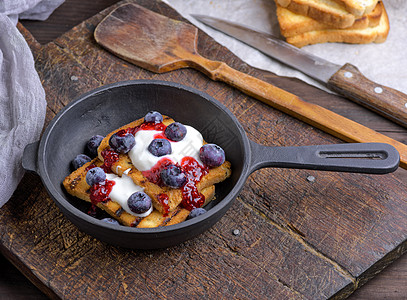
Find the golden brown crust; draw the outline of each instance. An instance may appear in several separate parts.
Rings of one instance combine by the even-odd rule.
[[[169,211],[173,210],[182,202],[182,193],[180,189],[174,189],[167,187],[162,187],[149,181],[143,174],[143,173],[135,168],[132,164],[130,158],[127,154],[120,154],[117,162],[112,165],[111,171],[119,176],[130,167],[131,169],[127,176],[131,177],[134,183],[144,188],[146,193],[150,196],[153,202],[154,208],[161,212],[165,212],[166,208],[164,208],[158,196],[165,193],[168,197],[168,207]],[[223,181],[231,175],[231,164],[226,160],[221,166],[209,169],[207,174],[203,176],[199,183],[196,185],[199,192],[212,185]],[[122,129],[131,128],[138,126],[144,122],[143,118],[122,126],[122,127],[112,132],[103,139],[98,149],[99,158],[102,162],[103,158],[100,153],[105,149],[111,148],[107,145],[111,135]],[[175,121],[167,116],[163,116],[163,123],[167,126]]]
[[[97,207],[103,210],[122,224],[126,226],[135,226],[139,228],[151,228],[161,226],[165,226],[179,223],[185,220],[189,213],[189,211],[178,206],[167,214],[163,214],[155,209],[149,216],[142,218],[137,217],[126,212],[122,208],[117,202],[109,200],[109,201],[97,203]],[[90,187],[86,182],[86,168],[92,164],[96,166],[102,165],[102,162],[96,158],[90,162],[79,168],[66,177],[63,184],[68,193],[82,200],[89,202],[91,202],[89,189]],[[201,190],[202,193],[205,197],[205,205],[214,199],[215,193],[215,186],[212,185]]]
[[[150,215],[146,217],[141,220],[137,227],[140,228],[150,228],[154,227],[163,226],[173,225],[182,222],[186,219],[190,212],[186,209],[182,208],[180,206],[168,213],[168,215],[163,214],[156,210],[153,211]],[[214,199],[215,193],[215,186],[213,185],[209,187],[202,190],[202,193],[205,197],[205,205]]]
[[[382,1],[378,1],[377,5],[374,8],[370,13],[363,15],[366,16],[369,22],[368,28],[369,27],[374,27],[379,25],[380,23],[380,21],[385,10],[384,5]]]
[[[182,193],[180,189],[173,189],[166,186],[162,187],[149,181],[144,175],[131,164],[131,161],[128,155],[120,155],[119,161],[112,165],[112,169],[117,175],[121,176],[125,170],[127,170],[130,165],[131,169],[127,175],[132,179],[134,183],[144,188],[146,193],[150,196],[153,201],[154,208],[161,212],[165,211],[159,199],[159,194],[166,194],[168,197],[168,206],[169,212],[173,210],[182,202]],[[218,167],[210,169],[207,174],[203,176],[197,186],[199,192],[208,187],[224,180],[231,175],[231,164],[227,160],[225,163]]]

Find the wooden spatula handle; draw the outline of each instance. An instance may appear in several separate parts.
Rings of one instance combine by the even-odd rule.
[[[345,64],[339,71],[332,76],[328,82],[329,88],[342,95],[370,109],[403,126],[407,127],[407,95],[401,92],[385,86],[376,83],[366,78],[358,69],[358,68],[350,64]]]
[[[407,170],[407,145],[403,144],[351,120],[337,114],[320,106],[303,101],[297,96],[268,83],[251,76],[238,71],[221,62],[211,61],[199,56],[192,58],[193,62],[191,66],[195,67],[208,75],[211,79],[215,80],[222,81],[263,102],[271,106],[303,121],[347,142],[378,142],[390,144],[396,148],[400,154],[400,166]]]

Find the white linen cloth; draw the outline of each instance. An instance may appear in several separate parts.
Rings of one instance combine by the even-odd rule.
[[[33,56],[24,38],[16,28],[17,18],[25,18],[39,20],[45,20],[64,0],[0,0],[0,208],[8,201],[14,192],[24,173],[21,163],[23,151],[26,145],[39,139],[40,133],[43,127],[46,109],[45,93],[38,75],[35,69]]]
[[[242,60],[254,67],[270,71],[280,76],[295,77],[329,92],[323,85],[300,72],[295,70],[228,36],[200,23],[189,15],[194,14],[208,15],[246,25],[257,30],[271,33],[281,38],[275,10],[275,0],[164,0],[184,17],[211,36],[219,43],[226,47]],[[350,63],[356,66],[368,78],[380,84],[394,88],[407,94],[407,37],[406,30],[407,0],[383,0],[384,5],[389,16],[390,26],[390,31],[386,42],[381,44],[368,44],[364,45],[358,44],[354,45],[337,43],[328,43],[305,46],[303,50],[318,56],[338,65]]]

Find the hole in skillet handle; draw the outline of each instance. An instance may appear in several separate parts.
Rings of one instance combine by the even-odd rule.
[[[339,144],[308,146],[288,147],[270,147],[264,146],[251,142],[252,153],[251,172],[264,167],[292,168],[299,169],[305,169],[327,171],[348,172],[374,174],[384,174],[393,172],[399,167],[400,157],[398,152],[393,146],[383,143],[357,143]]]
[[[355,152],[345,151],[347,152],[329,151],[321,151],[318,155],[322,158],[329,159],[336,158],[347,159],[345,158],[359,159],[367,159],[365,158],[374,159],[378,159],[382,160],[387,158],[389,154],[383,151],[377,152],[365,152],[365,153],[357,151]]]

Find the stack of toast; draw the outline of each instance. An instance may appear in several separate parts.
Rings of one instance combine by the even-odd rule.
[[[382,1],[374,0],[275,0],[276,6],[277,17],[281,33],[285,38],[287,42],[297,47],[301,47],[312,44],[331,42],[352,43],[352,44],[381,43],[386,40],[390,28],[388,16]]]

